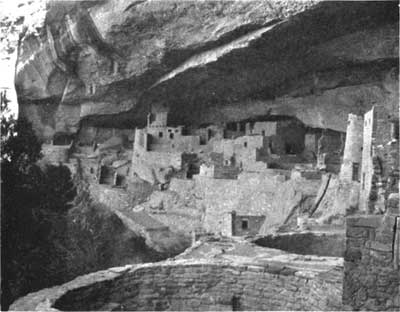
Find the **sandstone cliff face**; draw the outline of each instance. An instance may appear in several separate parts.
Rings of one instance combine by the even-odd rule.
[[[41,1],[23,0],[17,1],[2,1],[0,4],[0,69],[1,73],[0,78],[0,91],[7,91],[7,99],[11,101],[9,106],[13,113],[18,111],[17,95],[15,91],[14,81],[15,67],[17,59],[19,39],[25,33],[37,34],[37,30],[43,25],[46,14],[45,2]]]
[[[146,114],[150,108],[169,107],[169,118],[172,124],[198,124],[256,117],[272,113],[296,116],[308,125],[345,131],[348,112],[363,113],[375,103],[384,103],[389,110],[393,110],[398,97],[398,10],[395,2],[380,2],[256,1],[243,2],[211,1],[198,2],[186,1],[98,1],[85,2],[50,2],[47,7],[46,18],[36,32],[27,31],[19,41],[16,84],[21,113],[29,117],[41,138],[51,138],[56,131],[77,132],[81,123],[99,126],[132,128],[144,124]]]

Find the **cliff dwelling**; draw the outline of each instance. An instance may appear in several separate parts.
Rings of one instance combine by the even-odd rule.
[[[1,59],[8,66],[12,83],[0,81],[2,117],[2,270],[2,310],[103,311],[272,311],[276,310],[327,311],[400,311],[399,96],[399,8],[394,1],[199,1],[61,1],[19,0],[15,6],[3,4],[6,15],[0,15],[2,35]]]

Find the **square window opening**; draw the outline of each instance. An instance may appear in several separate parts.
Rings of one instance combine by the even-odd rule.
[[[359,163],[353,163],[352,166],[352,180],[355,181],[359,181]]]
[[[248,220],[245,219],[241,221],[241,227],[243,230],[247,230],[248,228]]]
[[[362,178],[362,188],[364,191],[365,187],[365,173],[363,173]]]

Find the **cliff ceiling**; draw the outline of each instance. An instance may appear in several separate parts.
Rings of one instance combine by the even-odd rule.
[[[166,107],[170,110],[169,119],[172,124],[200,124],[252,118],[269,114],[293,115],[311,127],[323,127],[345,131],[348,112],[362,113],[376,103],[383,103],[393,112],[398,106],[398,63],[399,19],[397,2],[239,1],[161,1],[103,0],[78,2],[58,1],[49,3],[42,23],[33,30],[26,28],[19,39],[15,81],[21,115],[27,116],[42,137],[50,137],[57,131],[76,132],[82,123],[98,126],[130,128],[143,125],[147,111]]]

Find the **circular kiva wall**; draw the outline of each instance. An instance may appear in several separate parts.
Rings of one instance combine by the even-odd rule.
[[[340,310],[342,291],[342,269],[333,268],[320,272],[295,269],[274,263],[264,264],[260,266],[229,263],[219,260],[179,260],[114,268],[82,276],[66,284],[40,291],[19,299],[11,306],[11,310],[47,310],[51,308],[61,310]]]
[[[344,233],[313,233],[309,232],[305,233],[290,233],[275,235],[269,235],[258,238],[253,242],[259,246],[280,249],[289,252],[304,255],[312,255],[336,257],[343,257],[345,246],[345,237]]]

